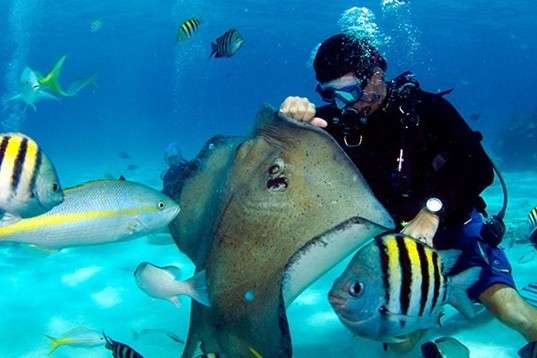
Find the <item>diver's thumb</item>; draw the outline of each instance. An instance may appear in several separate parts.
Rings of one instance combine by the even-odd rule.
[[[314,117],[310,122],[310,124],[315,125],[313,126],[324,128],[328,126],[328,125],[327,121],[323,119],[318,117]]]

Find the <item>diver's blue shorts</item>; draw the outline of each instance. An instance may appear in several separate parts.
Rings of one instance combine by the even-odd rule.
[[[511,266],[502,248],[491,246],[481,238],[480,232],[483,224],[483,217],[476,210],[471,214],[471,219],[462,225],[447,228],[439,229],[434,238],[434,247],[439,250],[448,249],[456,249],[462,251],[462,253],[453,269],[450,271],[450,275],[455,275],[468,269],[475,266],[479,266],[483,267],[480,277],[477,283],[468,289],[468,294],[472,300],[477,301],[479,296],[487,289],[496,284],[503,284],[516,289],[511,272]]]

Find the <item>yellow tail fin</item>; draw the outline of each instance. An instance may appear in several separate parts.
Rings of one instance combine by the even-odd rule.
[[[63,345],[73,342],[75,342],[75,339],[69,338],[56,338],[48,335],[44,335],[50,340],[49,355],[49,356],[53,354],[57,349]]]
[[[249,349],[251,353],[254,358],[263,358],[262,355],[253,348],[251,347],[249,347]]]
[[[60,58],[47,75],[39,79],[39,84],[48,88],[52,92],[58,95],[67,97],[68,93],[64,92],[59,83],[59,78],[64,63],[66,59],[66,54]]]

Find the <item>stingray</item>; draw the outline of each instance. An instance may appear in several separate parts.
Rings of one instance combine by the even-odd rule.
[[[204,307],[193,301],[188,336],[183,357],[193,357],[200,346],[205,353],[216,352],[231,357],[252,357],[252,347],[264,357],[292,357],[292,349],[286,307],[316,279],[373,237],[394,227],[392,219],[376,199],[359,171],[334,140],[324,131],[315,127],[282,119],[267,105],[257,115],[256,125],[252,135],[246,138],[217,137],[209,141],[200,154],[189,166],[190,170],[180,183],[175,198],[184,210],[171,225],[171,231],[178,246],[196,264],[196,271],[206,270],[211,307]]]

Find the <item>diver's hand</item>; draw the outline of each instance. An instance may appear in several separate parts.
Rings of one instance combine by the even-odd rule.
[[[419,241],[433,248],[433,238],[438,228],[439,224],[439,217],[435,214],[431,212],[426,209],[421,209],[414,219],[405,226],[401,232],[406,235],[410,236]]]
[[[286,98],[283,102],[280,107],[279,114],[283,117],[292,120],[303,122],[308,122],[313,125],[319,127],[325,127],[329,124],[325,120],[318,117],[315,117],[316,111],[315,105],[308,100],[307,98],[303,97],[297,97],[291,96]]]

